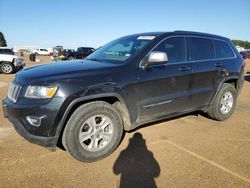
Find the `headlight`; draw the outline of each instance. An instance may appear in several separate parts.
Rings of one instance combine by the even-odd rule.
[[[48,98],[52,98],[56,92],[57,91],[57,87],[53,87],[39,86],[28,86],[27,91],[26,89],[25,97],[30,98],[41,98],[45,99]]]

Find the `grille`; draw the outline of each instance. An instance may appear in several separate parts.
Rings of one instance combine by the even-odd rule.
[[[21,86],[18,85],[12,82],[11,83],[9,87],[8,93],[8,97],[12,102],[16,102],[18,98],[19,92],[20,94]]]

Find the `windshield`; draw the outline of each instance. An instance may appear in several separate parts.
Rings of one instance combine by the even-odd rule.
[[[120,38],[109,43],[100,48],[87,57],[88,60],[101,61],[118,63],[122,63],[129,59],[130,58],[135,55],[145,47],[148,43],[156,37],[154,36],[142,36],[135,35],[131,36],[128,36]]]

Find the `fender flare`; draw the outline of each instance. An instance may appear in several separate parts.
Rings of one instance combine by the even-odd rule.
[[[212,105],[220,90],[223,84],[227,82],[225,81],[232,80],[237,80],[237,83],[239,81],[239,77],[235,76],[230,76],[232,77],[228,77],[223,79],[222,80],[219,85],[216,92],[215,93],[212,99],[209,104],[210,107]],[[237,87],[236,90],[238,89]]]
[[[80,97],[73,100],[69,105],[65,111],[62,118],[61,119],[58,125],[55,135],[55,142],[54,144],[56,145],[60,136],[61,132],[62,131],[68,116],[73,108],[77,103],[86,101],[90,100],[103,98],[108,97],[114,97],[118,98],[118,99],[124,106],[128,112],[129,116],[130,116],[128,109],[124,100],[119,94],[115,93],[106,93],[104,94],[100,94],[88,96]]]

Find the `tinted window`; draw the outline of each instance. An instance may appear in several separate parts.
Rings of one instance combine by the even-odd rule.
[[[88,53],[91,53],[95,51],[93,48],[89,48],[91,49],[88,49]]]
[[[78,51],[81,52],[85,53],[89,53],[93,52],[92,48],[78,48]]]
[[[83,52],[86,53],[90,52],[89,51],[89,49],[87,48],[83,48]]]
[[[215,57],[214,51],[211,40],[207,39],[199,38],[190,38],[191,48],[191,59],[194,60],[203,60],[214,59]]]
[[[10,49],[0,49],[0,53],[3,54],[7,54],[14,55],[14,52]]]
[[[100,48],[94,52],[90,55],[89,55],[87,59],[90,59],[98,61],[103,61],[107,62],[116,63],[124,62],[130,58],[131,57],[137,54],[147,45],[156,37],[154,36],[146,36],[130,35],[132,36],[128,36],[120,38],[111,42]]]
[[[172,37],[174,38],[169,38],[160,43],[153,51],[159,51],[166,52],[168,56],[168,63],[172,63],[183,62],[187,61],[187,54],[185,38],[183,37]]]
[[[234,57],[234,54],[232,50],[228,44],[226,42],[222,41],[215,40],[213,41],[214,43],[215,51],[217,59],[218,58],[227,58]]]

